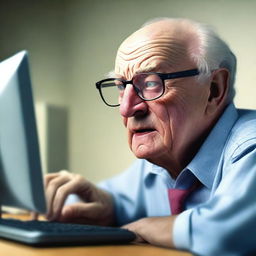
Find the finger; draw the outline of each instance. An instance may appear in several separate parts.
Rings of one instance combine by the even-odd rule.
[[[59,173],[52,173],[50,174],[46,174],[44,177],[44,186],[47,187],[50,181],[55,178],[59,176]]]
[[[101,205],[102,204],[93,202],[94,203],[76,203],[72,205],[65,206],[63,207],[61,215],[59,221],[72,222],[87,224],[91,224],[104,225],[101,218],[103,210]]]
[[[61,171],[54,173],[49,173],[44,176],[44,185],[47,186],[51,180],[56,178],[57,177],[62,175],[66,175],[70,174],[69,172],[65,170],[61,170]]]
[[[78,193],[82,190],[90,190],[89,186],[86,181],[79,176],[78,175],[74,175],[70,181],[58,188],[53,202],[52,201],[53,207],[52,205],[53,212],[52,210],[53,215],[52,218],[58,218],[61,213],[63,206],[67,199],[68,195],[73,194],[80,194]],[[82,199],[86,201],[86,199],[85,195],[83,195],[84,198]]]
[[[58,180],[59,183],[57,184],[61,184],[54,192],[54,196],[50,197],[51,198],[52,198],[51,206],[51,210],[47,216],[48,219],[53,220],[58,219],[60,215],[64,204],[68,196],[68,195],[76,193],[79,189],[80,186],[84,185],[82,181],[83,180],[78,180],[74,178],[70,180],[65,181],[67,182],[66,183],[62,183],[62,180]]]
[[[48,210],[47,215],[51,216],[50,215],[52,214],[54,203],[54,201],[57,195],[56,195],[59,189],[65,184],[69,182],[71,178],[67,175],[62,175],[64,176],[58,176],[53,179],[49,182],[47,188],[46,186],[45,191],[47,202],[47,208]]]
[[[135,240],[132,242],[139,243],[144,243],[148,242],[144,239],[143,238],[137,231],[137,222],[133,222],[129,224],[127,224],[121,227],[122,229],[126,229],[134,233],[136,236]]]
[[[140,235],[135,232],[132,233],[135,233],[136,237],[135,240],[132,241],[135,243],[144,243],[148,242],[144,240]]]
[[[138,234],[135,230],[129,228],[123,227],[120,228],[125,229],[126,229],[134,233],[136,236],[135,240],[132,241],[135,243],[146,243],[146,241],[147,240],[143,239],[143,237]]]

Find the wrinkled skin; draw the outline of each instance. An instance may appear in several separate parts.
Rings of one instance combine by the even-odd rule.
[[[144,158],[167,169],[175,178],[191,159],[197,150],[212,124],[215,119],[209,112],[208,105],[208,101],[211,92],[209,88],[211,84],[209,79],[199,83],[198,77],[188,77],[166,81],[166,90],[164,95],[160,99],[146,102],[140,99],[136,94],[131,85],[128,85],[124,93],[120,106],[120,112],[128,132],[128,142],[131,149],[138,158]],[[197,68],[195,64],[188,55],[188,38],[194,38],[188,33],[185,35],[181,33],[176,28],[170,29],[169,22],[159,22],[145,27],[131,35],[120,47],[117,54],[115,71],[118,77],[129,80],[137,73],[148,71],[167,73]],[[148,132],[141,132],[141,130],[148,130]]]

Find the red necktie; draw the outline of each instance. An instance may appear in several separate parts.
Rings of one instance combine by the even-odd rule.
[[[186,189],[168,189],[168,194],[171,210],[171,212],[173,215],[181,213],[184,209],[184,204],[187,197],[194,191],[199,187],[200,183],[199,181],[196,181],[190,188]]]

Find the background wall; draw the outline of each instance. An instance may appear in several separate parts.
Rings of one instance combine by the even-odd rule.
[[[27,49],[30,54],[31,72],[34,88],[34,94],[36,101],[59,105],[69,108],[69,170],[80,173],[89,179],[96,182],[117,173],[127,167],[134,159],[127,146],[125,130],[122,125],[118,110],[105,107],[100,98],[95,88],[95,81],[102,79],[107,72],[113,69],[116,50],[121,41],[147,20],[158,16],[181,17],[189,18],[213,25],[219,33],[231,46],[238,59],[237,94],[235,101],[237,106],[247,108],[256,108],[255,96],[256,92],[256,74],[255,70],[256,62],[255,46],[256,42],[255,17],[256,1],[250,0],[157,0],[91,0],[72,0],[10,1],[0,0],[0,60],[22,49]]]

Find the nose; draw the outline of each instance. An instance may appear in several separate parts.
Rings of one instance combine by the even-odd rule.
[[[126,118],[137,115],[141,115],[145,114],[148,110],[148,108],[147,103],[138,96],[133,87],[131,84],[128,84],[125,89],[123,96],[120,103],[120,114],[124,117]]]

